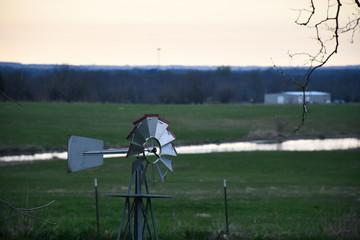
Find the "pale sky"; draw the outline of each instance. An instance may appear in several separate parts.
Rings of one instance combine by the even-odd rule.
[[[304,52],[313,49],[316,45],[311,30],[294,24],[298,12],[291,10],[308,7],[308,0],[263,0],[257,1],[241,0],[46,0],[0,0],[0,62],[17,62],[29,64],[114,65],[157,65],[159,52],[161,65],[192,65],[203,66],[208,65],[251,66],[270,66],[274,64],[281,66],[290,66],[303,65],[302,61],[291,61],[287,53]],[[358,33],[353,44],[349,44],[349,36],[342,36],[338,54],[326,65],[360,65],[360,33]]]

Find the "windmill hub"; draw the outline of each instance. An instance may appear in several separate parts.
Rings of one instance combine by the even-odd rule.
[[[155,153],[157,152],[157,148],[155,147],[151,149],[150,150],[149,148],[150,152]]]

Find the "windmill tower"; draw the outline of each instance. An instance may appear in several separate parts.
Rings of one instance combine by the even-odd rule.
[[[74,136],[70,136],[68,140],[68,172],[74,172],[93,167],[99,166],[103,164],[103,154],[111,154],[126,153],[128,158],[136,158],[132,163],[131,175],[128,187],[127,193],[123,194],[105,194],[105,196],[126,198],[123,210],[117,239],[125,239],[130,236],[132,239],[141,240],[147,237],[151,239],[158,239],[158,236],[151,203],[151,198],[169,198],[172,196],[166,195],[158,195],[150,194],[148,183],[154,185],[157,180],[164,182],[168,171],[173,172],[172,160],[167,156],[178,156],[173,143],[175,136],[169,129],[169,122],[161,118],[156,114],[145,114],[143,117],[133,122],[134,127],[127,138],[131,143],[129,149],[111,150],[103,150],[104,144],[102,140]]]

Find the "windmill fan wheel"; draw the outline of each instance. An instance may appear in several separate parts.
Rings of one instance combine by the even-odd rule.
[[[168,170],[173,171],[172,160],[165,156],[167,155],[172,156],[178,156],[173,143],[176,137],[169,129],[169,122],[161,118],[156,114],[145,114],[143,117],[133,122],[135,126],[128,136],[127,138],[131,143],[126,157],[137,156],[137,160],[133,161],[133,170],[135,169],[145,161],[144,169],[142,171],[145,178],[150,179],[146,175],[150,167],[150,177],[153,184],[157,181],[155,175],[155,171],[159,174],[161,181],[164,182]]]

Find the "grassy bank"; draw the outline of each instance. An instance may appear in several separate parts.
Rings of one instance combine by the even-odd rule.
[[[228,201],[231,239],[358,239],[360,235],[360,160],[360,152],[253,152],[251,153],[231,153],[196,155],[183,155],[174,159],[175,173],[168,176],[167,183],[151,188],[152,193],[173,195],[172,199],[157,199],[153,201],[153,207],[161,239],[222,239],[225,223],[224,219],[223,178],[228,180]],[[105,198],[103,193],[125,193],[129,178],[131,159],[117,158],[106,160],[104,166],[77,173],[66,174],[66,162],[61,160],[0,167],[1,198],[7,200],[16,206],[38,206],[55,199],[55,204],[32,214],[56,222],[54,226],[26,218],[22,218],[5,208],[1,208],[0,237],[11,236],[22,238],[26,236],[31,239],[96,239],[95,206],[93,183],[95,177],[99,180],[100,222],[101,239],[114,239],[120,222],[123,199]]]
[[[171,122],[170,128],[177,136],[176,144],[184,144],[204,142],[215,142],[232,141],[248,139],[259,139],[274,138],[279,134],[289,135],[298,123],[301,107],[297,105],[188,105],[138,105],[116,104],[91,104],[41,103],[22,103],[23,108],[13,103],[0,103],[0,147],[5,148],[33,149],[52,149],[65,148],[68,134],[104,139],[106,146],[117,145],[127,146],[128,142],[125,138],[133,127],[131,123],[146,113],[158,113],[162,117]],[[348,135],[360,135],[360,105],[311,105],[307,114],[306,124],[295,137],[330,137]]]

